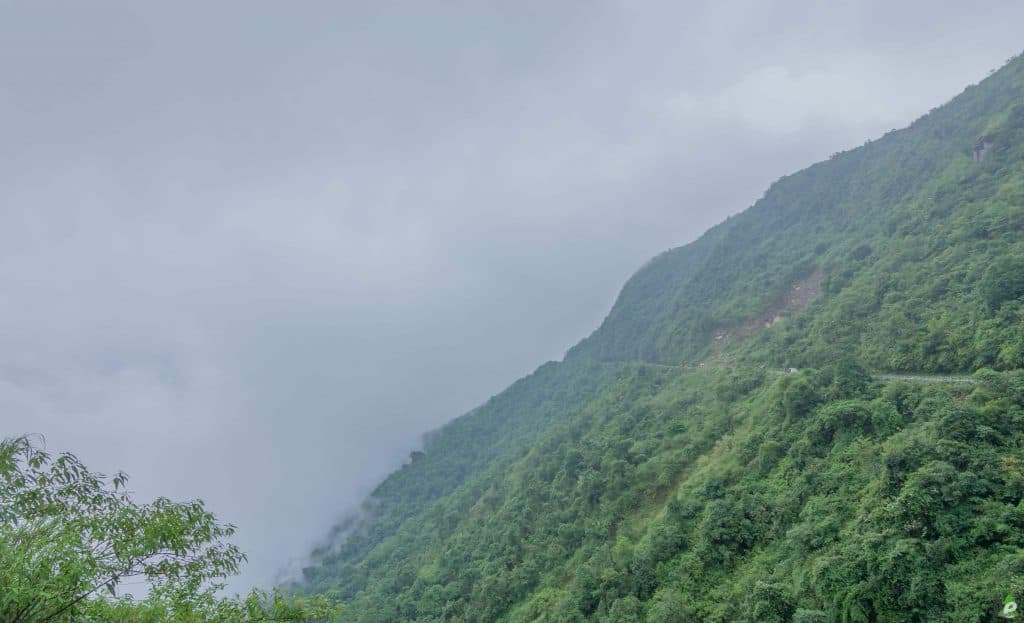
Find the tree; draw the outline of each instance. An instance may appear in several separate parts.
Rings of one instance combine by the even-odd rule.
[[[1008,255],[1000,258],[988,266],[979,285],[981,293],[985,300],[992,309],[997,309],[1004,301],[1012,300],[1024,294],[1024,257]]]
[[[664,588],[659,590],[651,600],[645,620],[651,623],[685,623],[697,619],[696,612],[689,599],[681,593],[671,588]]]
[[[791,620],[795,611],[792,601],[785,586],[778,584],[757,581],[751,594],[749,608],[752,620],[762,623],[785,623]]]
[[[7,623],[58,623],[68,621],[267,621],[325,620],[334,613],[326,598],[308,600],[255,591],[246,598],[216,598],[223,577],[235,573],[246,556],[228,541],[236,528],[219,522],[199,501],[179,503],[161,497],[148,504],[135,503],[126,487],[127,477],[121,472],[110,478],[90,471],[72,454],[51,455],[25,436],[0,441],[0,619]],[[144,603],[118,594],[119,587],[132,580],[145,580],[150,592]]]
[[[807,416],[819,400],[816,389],[805,377],[801,376],[796,378],[785,387],[782,394],[782,405],[788,418],[794,420]]]

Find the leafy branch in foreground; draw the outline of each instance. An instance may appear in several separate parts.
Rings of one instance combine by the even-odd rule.
[[[228,541],[236,527],[221,523],[198,501],[179,503],[161,497],[145,505],[132,500],[123,472],[110,477],[89,471],[73,453],[53,455],[24,436],[0,441],[0,621],[7,623],[36,623],[74,621],[327,621],[338,609],[325,598],[310,600],[254,590],[247,598],[220,598],[215,595],[223,586],[221,579],[236,572],[246,556]],[[147,599],[139,603],[128,596],[118,597],[118,589],[128,580],[141,580],[150,587]]]

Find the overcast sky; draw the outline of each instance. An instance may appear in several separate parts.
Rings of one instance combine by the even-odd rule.
[[[251,556],[243,582],[263,582],[294,559],[416,446],[420,435],[482,401],[546,360],[556,359],[599,324],[625,279],[645,260],[747,207],[777,178],[908,122],[959,92],[1023,49],[1024,4],[1018,0],[959,2],[760,2],[283,2],[62,2],[0,2],[0,434],[43,433],[52,449],[74,449],[91,467],[127,470],[140,496],[202,497],[219,516],[240,526],[237,541]]]

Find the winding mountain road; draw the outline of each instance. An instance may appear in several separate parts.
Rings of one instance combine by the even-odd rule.
[[[880,380],[896,380],[927,383],[953,383],[977,385],[981,382],[973,377],[958,375],[936,375],[914,374],[875,374],[873,377]]]
[[[949,375],[905,373],[874,373],[871,378],[884,381],[901,381],[925,383],[948,383],[976,385],[982,383],[977,379],[963,374],[955,375]],[[681,364],[667,364],[633,360],[628,362],[600,362],[613,365],[630,364],[665,369],[694,370],[701,369],[696,366]],[[710,365],[709,368],[721,368],[720,366]]]

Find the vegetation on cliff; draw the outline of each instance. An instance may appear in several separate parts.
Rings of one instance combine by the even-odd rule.
[[[362,515],[342,526],[315,555],[300,587],[311,594],[332,590],[347,602],[344,621],[983,621],[996,614],[1007,594],[1024,594],[1024,427],[1024,66],[1020,58],[907,127],[778,181],[748,210],[723,222],[695,242],[655,257],[629,281],[603,325],[567,354],[427,439],[426,448],[373,492]],[[820,296],[753,334],[716,345],[716,334],[759,318],[803,279],[823,273]],[[918,382],[880,379],[882,371],[968,375],[977,383]]]

